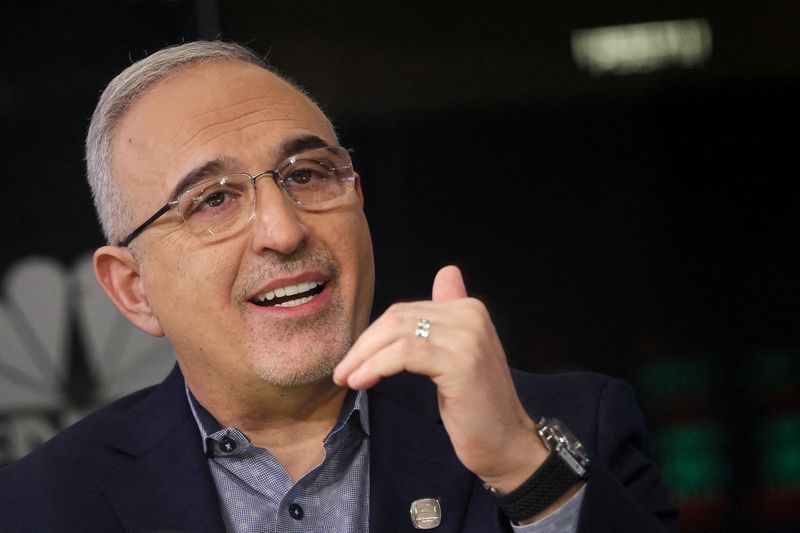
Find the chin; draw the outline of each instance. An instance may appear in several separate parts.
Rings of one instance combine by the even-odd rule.
[[[333,298],[322,312],[311,316],[274,323],[268,328],[248,331],[248,337],[252,340],[246,345],[247,361],[254,375],[266,383],[283,387],[291,387],[310,384],[326,379],[330,379],[336,366],[348,352],[353,342],[353,321],[338,298]]]
[[[272,347],[267,350],[249,350],[248,364],[253,374],[265,383],[282,387],[292,387],[306,385],[330,379],[335,368],[348,352],[352,344],[352,335],[349,328],[339,327],[328,331],[324,339],[308,339],[308,335],[287,343],[272,343]]]
[[[297,358],[289,356],[277,360],[272,358],[255,360],[250,362],[251,369],[258,378],[266,383],[281,387],[293,387],[311,384],[325,380],[330,380],[334,369],[347,352],[339,350],[327,351],[324,355],[316,357],[307,357],[311,354],[306,353]]]

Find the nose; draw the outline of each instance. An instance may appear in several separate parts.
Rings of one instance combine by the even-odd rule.
[[[301,247],[308,237],[309,233],[308,228],[303,224],[298,215],[298,210],[294,207],[292,199],[282,191],[275,181],[268,176],[258,178],[254,183],[256,203],[252,231],[252,245],[255,253],[260,254],[269,250],[284,254],[289,254]]]

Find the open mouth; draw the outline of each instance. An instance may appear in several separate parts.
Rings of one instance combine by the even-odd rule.
[[[308,281],[293,285],[288,285],[283,287],[279,287],[256,296],[249,301],[253,304],[264,307],[295,307],[306,303],[312,299],[325,289],[325,282],[319,281]]]

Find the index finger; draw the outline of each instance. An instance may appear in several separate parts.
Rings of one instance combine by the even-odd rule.
[[[398,340],[401,335],[413,335],[413,328],[421,316],[430,316],[434,313],[431,302],[416,302],[395,304],[391,307],[364,331],[334,370],[333,379],[337,385],[344,385],[349,375],[359,367],[369,357]]]

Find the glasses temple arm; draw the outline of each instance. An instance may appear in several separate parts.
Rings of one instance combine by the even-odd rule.
[[[176,202],[172,201],[167,203],[142,224],[135,229],[123,239],[119,242],[118,246],[127,247],[129,243],[150,225],[172,208],[172,207]]]

